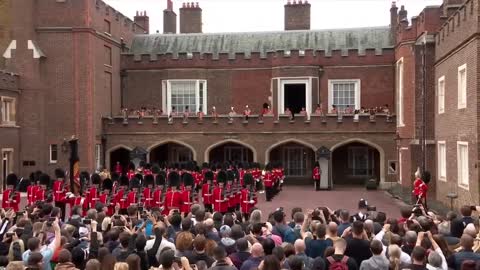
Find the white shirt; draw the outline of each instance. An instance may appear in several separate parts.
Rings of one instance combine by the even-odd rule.
[[[166,247],[168,247],[172,249],[174,251],[176,251],[176,249],[175,245],[171,242],[170,242],[165,238],[163,236],[162,241],[158,249],[156,254],[157,260],[159,260],[161,251]],[[152,248],[154,244],[155,240],[156,239],[150,239],[149,241],[148,239],[145,248],[145,250],[146,252]]]
[[[386,251],[387,247],[385,245],[384,246],[382,241],[386,231],[382,230],[376,235],[375,235],[374,239],[380,241],[382,244],[383,248],[382,255],[386,256]],[[408,254],[403,251],[402,250],[400,257],[400,259],[401,263],[408,264],[408,265],[411,264],[411,258]]]

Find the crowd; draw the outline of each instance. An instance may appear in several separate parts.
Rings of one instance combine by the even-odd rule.
[[[401,208],[398,215],[388,216],[370,205],[363,199],[359,201],[357,214],[343,209],[331,209],[325,206],[306,208],[297,207],[287,214],[281,207],[270,213],[264,213],[254,206],[246,212],[235,208],[219,211],[207,208],[202,199],[189,205],[187,211],[183,213],[176,208],[165,210],[167,205],[132,204],[123,210],[120,202],[115,202],[111,214],[108,202],[97,201],[87,209],[75,204],[67,218],[54,199],[33,201],[25,210],[19,211],[8,208],[1,209],[0,238],[0,267],[11,269],[73,270],[78,269],[96,270],[151,269],[277,270],[358,269],[364,270],[391,269],[453,269],[457,270],[480,269],[479,207],[462,206],[458,215],[450,211],[445,217],[425,210],[421,205]]]

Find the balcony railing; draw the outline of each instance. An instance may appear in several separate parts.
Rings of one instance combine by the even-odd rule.
[[[137,133],[148,132],[173,133],[196,132],[210,133],[221,132],[253,133],[272,132],[286,132],[290,133],[301,132],[394,132],[396,127],[395,120],[395,116],[385,114],[367,115],[369,114],[355,115],[339,115],[329,114],[327,115],[312,115],[308,118],[304,116],[299,115],[292,119],[287,115],[281,115],[277,117],[270,115],[261,116],[257,115],[251,115],[247,119],[241,115],[231,117],[227,115],[221,115],[217,117],[209,116],[205,116],[201,118],[194,116],[186,118],[181,116],[170,117],[164,116],[148,116],[142,117],[132,116],[124,117],[120,116],[103,118],[104,129],[106,133]]]

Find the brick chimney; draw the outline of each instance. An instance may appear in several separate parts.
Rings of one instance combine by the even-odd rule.
[[[140,11],[139,13],[137,10],[136,15],[134,18],[134,21],[135,23],[143,28],[145,33],[148,34],[149,34],[149,18],[146,11],[142,12]]]
[[[177,30],[177,15],[173,10],[173,4],[172,0],[167,0],[167,7],[163,12],[163,33],[166,34],[176,34]]]
[[[457,11],[460,6],[464,4],[465,0],[443,0],[443,15],[447,17],[449,17],[456,11]]]
[[[408,13],[404,6],[405,5],[402,5],[399,12],[398,13],[398,23],[403,27],[407,27],[408,25]]]
[[[398,27],[398,8],[396,5],[396,1],[392,2],[392,6],[390,10],[390,15],[391,19],[390,23],[390,27],[392,39],[393,42],[396,43],[396,38]]]
[[[304,2],[301,0],[293,0],[293,3],[289,0],[285,6],[285,30],[310,30],[311,7],[310,3],[306,0]]]
[[[182,8],[180,8],[180,33],[202,33],[202,10],[200,7],[198,2],[194,3],[186,2],[188,3],[183,3]]]

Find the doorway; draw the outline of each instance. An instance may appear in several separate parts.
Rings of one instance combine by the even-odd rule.
[[[285,111],[288,107],[293,113],[298,114],[302,109],[302,108],[306,109],[306,84],[304,83],[295,83],[291,84],[285,84],[284,87],[284,109]]]

